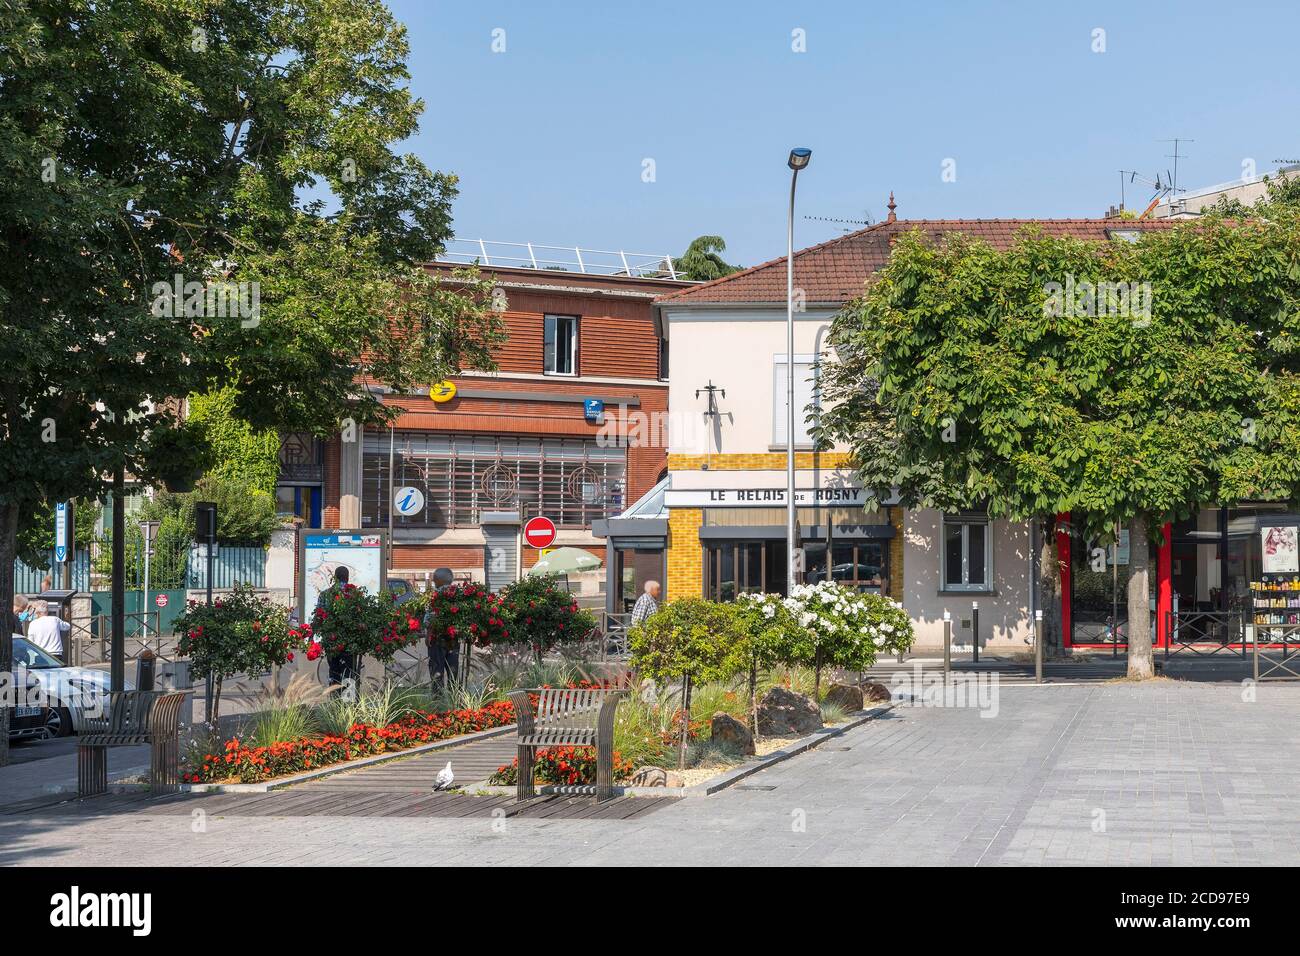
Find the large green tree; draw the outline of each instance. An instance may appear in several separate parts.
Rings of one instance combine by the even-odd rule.
[[[486,305],[487,287],[473,274],[446,286],[421,268],[448,235],[455,180],[395,148],[415,132],[423,104],[408,92],[406,32],[380,3],[358,0],[14,0],[0,5],[0,333],[8,351],[0,394],[0,601],[9,604],[18,524],[47,502],[72,497],[101,498],[110,477],[125,470],[147,479],[167,469],[184,442],[166,441],[175,398],[224,387],[234,389],[233,411],[255,428],[298,429],[324,434],[383,417],[382,389],[407,390],[461,367],[488,367],[502,324]],[[0,708],[0,765],[7,761],[7,709]],[[0,671],[8,670],[12,649],[8,633],[0,635]]]
[[[709,281],[740,271],[741,267],[726,262],[721,255],[726,249],[726,244],[722,237],[707,235],[698,237],[691,242],[687,248],[674,262],[675,270],[681,278],[697,281]]]
[[[986,507],[992,516],[1041,521],[1050,586],[1060,599],[1050,533],[1053,516],[1070,511],[1079,534],[1105,539],[1117,522],[1131,529],[1129,669],[1135,677],[1152,674],[1146,543],[1162,525],[1212,501],[1292,496],[1300,485],[1300,395],[1295,341],[1300,332],[1300,241],[1293,216],[1266,223],[1203,222],[1143,235],[1135,242],[1090,243],[1028,232],[1005,252],[957,235],[935,246],[916,233],[899,239],[889,263],[859,300],[835,319],[831,339],[836,358],[828,366],[819,440],[848,444],[863,482],[882,496],[896,487],[906,506]]]

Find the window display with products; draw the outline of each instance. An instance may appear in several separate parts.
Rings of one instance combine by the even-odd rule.
[[[1258,581],[1251,582],[1252,612],[1252,621],[1257,625],[1300,625],[1300,577],[1294,577],[1288,580]]]

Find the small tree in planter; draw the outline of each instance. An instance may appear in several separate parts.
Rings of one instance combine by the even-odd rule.
[[[749,665],[751,656],[744,627],[733,605],[708,601],[697,598],[683,598],[668,602],[641,624],[632,628],[629,633],[633,668],[640,674],[664,683],[680,677],[683,682],[683,711],[679,767],[684,767],[689,732],[692,682],[726,681]]]
[[[473,645],[490,645],[513,640],[513,629],[501,597],[488,590],[484,585],[470,581],[457,581],[427,595],[424,603],[428,640],[443,641],[450,648],[459,642],[464,648],[463,674],[470,672]]]
[[[788,650],[787,662],[813,667],[815,675],[814,696],[819,698],[821,669],[826,666],[862,671],[871,668],[879,651],[894,652],[908,649],[915,638],[912,625],[902,605],[885,596],[853,590],[831,582],[819,582],[811,585],[797,585],[791,596],[782,601],[802,630],[799,638]]]
[[[565,589],[559,586],[554,576],[526,576],[503,589],[501,598],[509,623],[510,641],[531,645],[539,665],[544,653],[556,644],[568,640],[580,640],[596,627],[595,617],[589,612],[580,608],[575,598]]]
[[[419,641],[422,637],[418,615],[406,611],[404,606],[395,604],[394,594],[386,590],[376,594],[351,583],[333,586],[322,593],[321,598],[312,614],[312,633],[320,645],[318,653],[346,656],[349,660],[348,668],[359,675],[361,659],[370,656],[387,663],[403,648]]]
[[[240,673],[258,673],[294,660],[295,654],[303,650],[311,638],[311,627],[291,627],[288,609],[256,594],[251,585],[241,584],[209,605],[191,600],[174,625],[179,636],[178,653],[190,659],[191,674],[203,678],[213,677],[215,689],[211,709],[205,717],[214,728],[218,719],[223,680]]]
[[[807,631],[796,619],[779,593],[750,593],[740,594],[733,606],[737,622],[746,634],[745,646],[749,656],[750,731],[758,737],[757,707],[757,679],[759,670],[791,659],[800,645],[807,640]]]

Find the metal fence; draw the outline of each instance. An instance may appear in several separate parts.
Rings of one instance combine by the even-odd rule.
[[[661,254],[634,253],[621,250],[597,250],[585,248],[463,238],[452,238],[446,242],[446,250],[441,260],[457,264],[522,268],[610,276],[626,276],[642,278],[683,279],[672,257]]]
[[[1234,654],[1239,646],[1243,657],[1248,653],[1243,638],[1244,614],[1240,611],[1206,611],[1180,610],[1167,612],[1169,639],[1165,648],[1166,659],[1176,654],[1186,652],[1195,656],[1208,656],[1221,652]]]
[[[1254,676],[1256,680],[1300,680],[1300,624],[1252,624],[1250,628],[1252,638]]]
[[[44,568],[32,568],[20,560],[14,562],[14,594],[35,594],[41,592],[43,579],[48,573],[52,578],[52,588],[62,588],[63,565],[49,560]],[[73,589],[80,591],[90,590],[91,559],[89,548],[78,548],[75,553],[73,561]]]
[[[124,617],[124,657],[128,662],[136,659],[146,648],[161,660],[170,661],[175,659],[176,644],[171,635],[163,633],[160,611],[156,609],[145,612],[125,612]],[[110,661],[111,615],[100,613],[91,617],[86,625],[73,622],[69,643],[70,663],[75,666],[87,666],[106,663]]]
[[[246,584],[260,588],[265,586],[266,549],[255,546],[219,546],[212,560],[213,570],[212,588],[216,589],[229,588],[241,584]],[[207,587],[207,559],[201,546],[197,545],[191,548],[188,561],[187,586],[192,589],[203,589]]]

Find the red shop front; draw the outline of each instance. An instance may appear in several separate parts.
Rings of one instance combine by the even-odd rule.
[[[1300,581],[1300,576],[1277,571],[1273,556],[1263,554],[1262,531],[1300,524],[1294,505],[1282,502],[1250,502],[1237,505],[1202,508],[1188,519],[1163,525],[1157,543],[1147,544],[1151,577],[1149,604],[1155,646],[1162,649],[1191,639],[1205,621],[1247,621],[1252,611],[1252,591],[1262,581]],[[1118,546],[1085,540],[1067,513],[1058,520],[1057,546],[1061,569],[1063,595],[1062,619],[1065,647],[1110,648],[1127,643],[1129,554],[1132,543],[1122,534]],[[1236,638],[1222,637],[1226,643],[1240,647],[1240,630],[1235,630]]]

